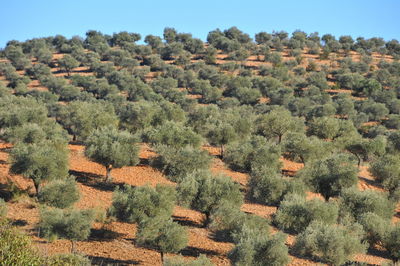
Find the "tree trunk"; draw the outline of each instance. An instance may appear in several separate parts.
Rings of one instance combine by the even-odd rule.
[[[222,144],[220,148],[221,148],[220,151],[221,159],[225,158],[224,157],[224,145]]]
[[[206,217],[205,218],[204,225],[203,223],[203,228],[207,228],[211,221],[210,220],[211,213],[208,211],[204,213]]]
[[[38,183],[34,181],[34,185],[36,193],[36,195],[37,197],[40,192],[41,188],[40,183]]]
[[[106,166],[106,182],[111,182],[112,178],[111,174],[112,166],[113,165],[108,165],[110,166]]]
[[[358,160],[358,169],[360,169],[361,161],[362,161],[360,156],[356,155]]]
[[[160,254],[161,260],[161,264],[164,265],[164,252],[161,251]]]
[[[278,135],[278,144],[280,144],[282,139],[282,135]]]
[[[74,254],[75,252],[75,241],[71,240],[71,253]]]
[[[299,156],[301,161],[303,165],[304,166],[305,166],[305,162],[303,156]]]

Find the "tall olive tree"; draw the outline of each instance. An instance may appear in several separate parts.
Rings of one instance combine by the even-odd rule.
[[[127,131],[119,131],[113,127],[104,127],[94,131],[88,138],[86,141],[85,154],[89,159],[106,167],[106,180],[107,182],[111,181],[111,170],[114,168],[120,168],[124,166],[129,166],[136,165],[139,161],[138,153],[139,149],[136,138]]]

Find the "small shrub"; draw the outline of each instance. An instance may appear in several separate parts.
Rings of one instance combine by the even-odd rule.
[[[179,256],[171,257],[165,259],[164,266],[211,266],[215,265],[211,262],[211,260],[207,258],[204,254],[200,254],[200,255],[197,259],[193,260],[186,260],[183,256]]]
[[[56,266],[60,265],[67,266],[90,266],[91,264],[90,259],[85,256],[77,254],[57,254],[52,256],[47,259],[46,264],[48,266]]]

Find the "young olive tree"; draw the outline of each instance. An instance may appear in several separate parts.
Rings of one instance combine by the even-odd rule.
[[[121,189],[114,190],[112,205],[109,210],[110,215],[115,216],[118,220],[131,223],[139,223],[147,219],[157,217],[169,217],[172,215],[173,209],[176,199],[176,193],[174,188],[170,186],[158,185],[154,188],[147,186],[133,187],[126,185]]]
[[[344,154],[335,154],[323,159],[316,160],[306,165],[303,169],[299,171],[297,175],[304,180],[304,182],[312,187],[314,191],[322,194],[326,200],[331,197],[338,196],[343,189],[351,187],[357,184],[358,179],[357,176],[357,168],[351,161],[348,155]]]
[[[106,182],[110,182],[112,178],[111,175],[111,170],[114,168],[120,168],[124,166],[132,166],[139,163],[139,159],[138,155],[139,149],[136,138],[127,131],[119,131],[113,127],[104,127],[94,131],[86,140],[85,154],[89,159],[102,165],[106,168]]]
[[[74,58],[70,55],[67,54],[62,58],[58,60],[58,63],[60,68],[65,70],[66,71],[68,76],[70,76],[71,71],[75,68],[79,66],[80,63]]]
[[[67,239],[71,241],[71,253],[75,253],[75,242],[78,241],[85,240],[89,237],[92,224],[94,220],[94,214],[92,210],[79,210],[43,209],[40,214],[40,219],[38,227],[40,230],[41,235],[50,240],[54,239],[59,238]]]
[[[66,177],[68,173],[68,151],[65,142],[42,141],[44,142],[30,144],[20,143],[14,146],[14,147],[10,153],[10,172],[14,174],[20,174],[26,178],[30,179],[33,181],[36,191],[36,196],[40,191],[40,187],[43,182],[56,179],[62,179]]]
[[[181,205],[186,206],[204,213],[206,217],[205,219],[204,226],[208,226],[212,210],[219,206],[224,201],[230,202],[234,206],[240,206],[243,201],[243,196],[240,190],[240,186],[228,177],[222,176],[214,176],[210,173],[206,171],[197,171],[184,177],[184,179],[179,183],[177,187],[178,201]]]
[[[309,256],[315,256],[332,265],[341,265],[350,259],[353,254],[365,252],[366,247],[366,243],[362,242],[363,232],[362,228],[358,223],[350,226],[346,226],[326,224],[322,222],[314,222],[308,226],[306,230],[298,236],[294,245],[294,252],[302,256],[306,255]]]
[[[277,137],[279,143],[281,143],[284,134],[290,132],[303,132],[305,128],[304,127],[304,122],[298,118],[292,116],[288,110],[284,109],[275,109],[264,115],[259,118],[259,126],[258,130],[260,133],[268,138]]]
[[[307,201],[305,197],[294,194],[290,194],[282,201],[278,210],[274,218],[274,222],[278,225],[278,227],[284,230],[288,230],[299,233],[305,230],[309,224],[310,224],[314,221],[320,221],[326,224],[336,224],[339,209],[336,203],[332,202],[325,202],[319,199],[315,199]]]
[[[77,185],[73,176],[63,179],[51,181],[42,188],[38,195],[39,201],[53,207],[64,209],[69,207],[80,199],[80,194]]]
[[[208,169],[212,160],[207,151],[197,149],[190,146],[187,146],[180,149],[175,148],[164,145],[160,145],[155,147],[155,151],[160,155],[152,159],[151,164],[155,167],[159,169],[163,172],[173,181],[179,181],[186,176],[191,173],[197,170],[201,170]]]
[[[188,233],[186,229],[182,226],[177,223],[172,221],[172,219],[165,219],[165,217],[157,217],[150,219],[146,220],[139,224],[137,235],[136,239],[138,244],[156,249],[160,252],[161,262],[164,263],[164,253],[176,253],[186,247],[188,243]]]
[[[290,261],[288,253],[288,247],[285,245],[286,235],[282,233],[278,233],[274,235],[264,234],[256,234],[257,231],[253,229],[244,228],[235,247],[230,252],[228,256],[233,265],[238,265],[242,266],[249,265],[287,265]]]

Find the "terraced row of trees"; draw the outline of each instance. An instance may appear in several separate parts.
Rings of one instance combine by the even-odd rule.
[[[141,36],[135,33],[121,32],[108,36],[96,31],[88,31],[85,39],[59,36],[29,40],[25,42],[10,41],[1,53],[5,59],[0,64],[0,72],[5,79],[0,88],[0,134],[2,140],[13,144],[10,154],[10,172],[32,180],[35,188],[35,197],[45,206],[41,212],[40,233],[48,239],[65,238],[75,241],[88,238],[95,215],[93,211],[74,209],[73,204],[80,198],[75,179],[68,171],[68,141],[77,141],[85,145],[85,156],[105,167],[105,182],[112,182],[112,169],[139,164],[139,142],[148,142],[157,154],[149,163],[164,173],[177,186],[137,187],[123,186],[114,192],[112,206],[106,215],[125,222],[138,223],[137,244],[156,249],[161,253],[178,252],[188,245],[186,229],[171,218],[173,206],[177,204],[204,213],[204,226],[213,231],[216,237],[236,244],[228,256],[234,265],[262,265],[266,261],[275,265],[284,265],[290,262],[284,233],[271,234],[271,224],[285,232],[297,235],[294,245],[290,247],[294,254],[318,259],[331,264],[340,265],[351,259],[353,254],[376,248],[383,249],[394,261],[400,258],[400,224],[391,222],[400,196],[400,62],[400,44],[395,40],[386,42],[379,38],[353,40],[350,36],[341,36],[338,40],[330,34],[322,36],[295,31],[289,39],[287,32],[257,33],[254,42],[249,36],[234,27],[224,31],[214,30],[209,33],[206,44],[189,34],[166,27],[163,38],[149,35],[144,38],[145,44],[137,44]],[[206,144],[220,147],[220,158],[232,169],[249,174],[247,186],[238,184],[228,177],[211,173],[210,166],[212,157],[200,147]],[[272,221],[240,211],[244,199],[278,207]],[[358,190],[358,168],[367,166],[382,191]],[[300,163],[305,167],[293,175],[282,170],[281,157]],[[320,193],[324,199],[306,199],[306,191]],[[202,256],[197,263],[204,265],[210,262]],[[37,80],[37,89],[31,84]]]

